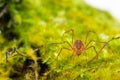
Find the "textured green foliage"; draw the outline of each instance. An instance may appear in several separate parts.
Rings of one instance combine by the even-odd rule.
[[[119,47],[120,49],[120,40],[114,40],[109,43],[110,48],[106,46],[100,53],[98,58],[89,63],[87,62],[92,59],[96,54],[93,49],[89,49],[84,52],[79,56],[68,50],[63,50],[57,58],[59,50],[63,47],[70,48],[70,46],[66,44],[53,44],[51,43],[62,42],[66,40],[72,45],[72,38],[71,40],[72,34],[67,32],[64,37],[63,34],[64,32],[70,29],[73,29],[75,34],[74,36],[74,40],[80,39],[84,43],[86,35],[86,31],[90,30],[95,31],[97,35],[90,33],[88,36],[88,42],[91,40],[96,40],[89,45],[91,46],[95,46],[98,52],[105,43],[99,43],[99,40],[105,42],[109,40],[113,37],[120,36],[120,29],[119,27],[120,23],[111,16],[108,12],[96,9],[92,7],[87,4],[82,0],[26,0],[21,0],[23,1],[15,0],[6,1],[0,2],[0,7],[7,3],[7,12],[3,14],[0,18],[4,23],[0,22],[0,60],[0,80],[56,80],[120,80],[120,52]],[[18,51],[22,56],[17,53],[9,54],[8,62],[6,62],[5,55],[4,53],[7,51],[11,52],[15,46]],[[6,22],[4,18],[6,18],[9,17],[9,18]],[[2,17],[6,15],[8,17]]]

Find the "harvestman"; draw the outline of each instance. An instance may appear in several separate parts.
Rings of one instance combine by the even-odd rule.
[[[90,62],[96,58],[98,57],[98,56],[105,46],[107,46],[110,41],[117,39],[119,39],[120,37],[113,38],[106,42],[103,42],[104,44],[100,49],[98,52],[95,47],[96,46],[90,46],[88,45],[92,42],[96,42],[93,40],[91,40],[87,43],[88,34],[91,32],[97,35],[94,31],[88,31],[86,34],[85,42],[83,44],[83,41],[79,40],[79,39],[74,41],[74,31],[75,30],[71,29],[69,30],[65,32],[64,32],[63,36],[67,33],[72,32],[72,46],[68,41],[64,41],[59,43],[51,43],[54,44],[63,44],[67,43],[71,48],[71,49],[63,47],[63,48],[62,47],[58,53],[57,58],[59,56],[63,49],[69,50],[70,50],[74,51],[72,52],[79,56],[80,55],[85,51],[91,48],[93,48],[96,54],[89,62]],[[89,47],[88,48],[88,46],[89,46]]]

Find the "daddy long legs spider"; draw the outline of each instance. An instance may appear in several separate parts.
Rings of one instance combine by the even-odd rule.
[[[69,45],[71,49],[63,47],[62,47],[58,53],[57,57],[58,59],[58,57],[62,51],[62,50],[66,49],[64,50],[72,50],[72,52],[79,56],[80,55],[87,50],[91,48],[93,48],[93,50],[94,50],[96,54],[89,62],[90,62],[96,58],[98,57],[98,56],[105,46],[107,46],[110,41],[117,39],[119,39],[120,37],[118,37],[114,38],[114,37],[106,42],[101,42],[105,44],[97,51],[95,46],[91,45],[93,46],[89,46],[89,44],[92,42],[96,42],[94,40],[90,40],[87,44],[88,35],[89,33],[93,33],[97,35],[96,36],[98,35],[93,31],[87,31],[84,43],[82,40],[78,39],[79,40],[74,40],[74,30],[72,29],[65,31],[63,35],[63,36],[67,33],[72,32],[72,44],[71,44],[67,41],[65,41],[57,43],[51,43],[54,44],[65,44],[65,43]],[[98,38],[98,37],[97,36],[97,38]]]

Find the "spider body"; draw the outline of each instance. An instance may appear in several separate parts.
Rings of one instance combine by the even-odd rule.
[[[76,40],[72,46],[73,52],[75,52],[75,54],[80,55],[82,52],[83,54],[83,52],[85,49],[83,42],[80,40]]]

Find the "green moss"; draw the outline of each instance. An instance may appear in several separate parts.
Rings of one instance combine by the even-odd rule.
[[[54,43],[66,41],[66,40],[72,45],[72,33],[67,33],[63,36],[64,32],[70,29],[74,29],[74,40],[81,39],[84,43],[86,35],[86,31],[91,30],[97,33],[97,35],[90,33],[88,36],[88,42],[92,39],[96,41],[89,45],[97,47],[96,48],[98,52],[105,43],[99,43],[99,40],[105,42],[112,38],[120,35],[119,27],[120,23],[109,14],[108,12],[96,9],[87,4],[82,0],[33,0],[35,1],[29,0],[23,0],[19,3],[15,0],[11,0],[7,2],[9,14],[10,19],[6,22],[4,21],[4,17],[1,17],[4,23],[0,23],[0,34],[0,46],[1,44],[0,51],[0,80],[10,80],[14,79],[21,80],[39,80],[37,79],[44,80],[116,80],[120,78],[120,67],[119,69],[120,63],[120,55],[119,44],[120,40],[115,40],[110,42],[108,47],[106,46],[100,53],[99,57],[93,61],[87,62],[92,59],[96,54],[93,49],[89,49],[84,52],[79,56],[68,50],[63,50],[57,58],[58,53],[61,48],[65,47],[70,48],[69,44],[52,44]],[[21,56],[17,53],[9,54],[8,62],[6,62],[5,53],[7,51],[11,52],[15,46],[17,49],[23,56]],[[18,24],[13,24],[14,21]]]

